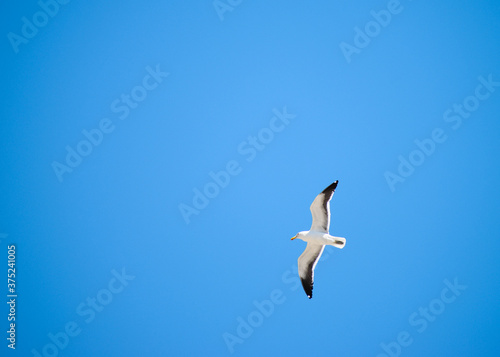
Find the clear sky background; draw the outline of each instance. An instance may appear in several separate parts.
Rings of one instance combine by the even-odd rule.
[[[2,68],[0,139],[1,145],[0,262],[3,300],[7,301],[7,245],[16,244],[16,351],[9,350],[6,332],[2,332],[2,355],[50,356],[499,356],[500,279],[500,184],[500,3],[496,1],[310,1],[220,1],[218,12],[212,1],[72,2],[48,6],[32,1],[4,4],[0,15]],[[289,239],[311,225],[309,206],[315,196],[336,179],[340,181],[332,201],[331,233],[348,239],[343,251],[329,246],[317,267],[313,299],[309,300],[297,282],[296,262],[306,243]],[[4,302],[0,318],[1,331],[8,331],[8,307]]]

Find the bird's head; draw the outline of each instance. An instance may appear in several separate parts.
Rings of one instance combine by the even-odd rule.
[[[298,233],[293,237],[290,239],[293,240],[298,238],[304,240],[304,238],[307,233],[308,232],[302,231]]]

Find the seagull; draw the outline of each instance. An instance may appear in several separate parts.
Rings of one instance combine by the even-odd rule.
[[[325,245],[331,245],[341,249],[345,246],[346,239],[342,237],[337,237],[329,235],[330,217],[330,201],[338,184],[337,180],[321,192],[314,200],[310,207],[313,221],[310,231],[302,231],[296,234],[291,240],[298,238],[308,243],[306,248],[298,259],[298,270],[302,285],[307,296],[311,300],[314,280],[314,269],[323,252]]]

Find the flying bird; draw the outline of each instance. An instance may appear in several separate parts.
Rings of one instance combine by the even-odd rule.
[[[305,292],[311,300],[312,294],[314,279],[314,270],[323,252],[325,245],[331,245],[341,249],[345,246],[346,239],[342,237],[337,237],[329,235],[330,217],[330,201],[338,184],[337,180],[321,192],[314,200],[310,207],[313,221],[310,231],[302,231],[296,234],[291,240],[298,238],[308,243],[306,248],[298,259],[298,272]]]

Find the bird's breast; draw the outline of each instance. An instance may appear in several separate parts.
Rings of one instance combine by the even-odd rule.
[[[329,234],[324,232],[314,231],[309,231],[307,235],[308,241],[309,241],[313,243],[325,245],[330,243],[329,236]]]

